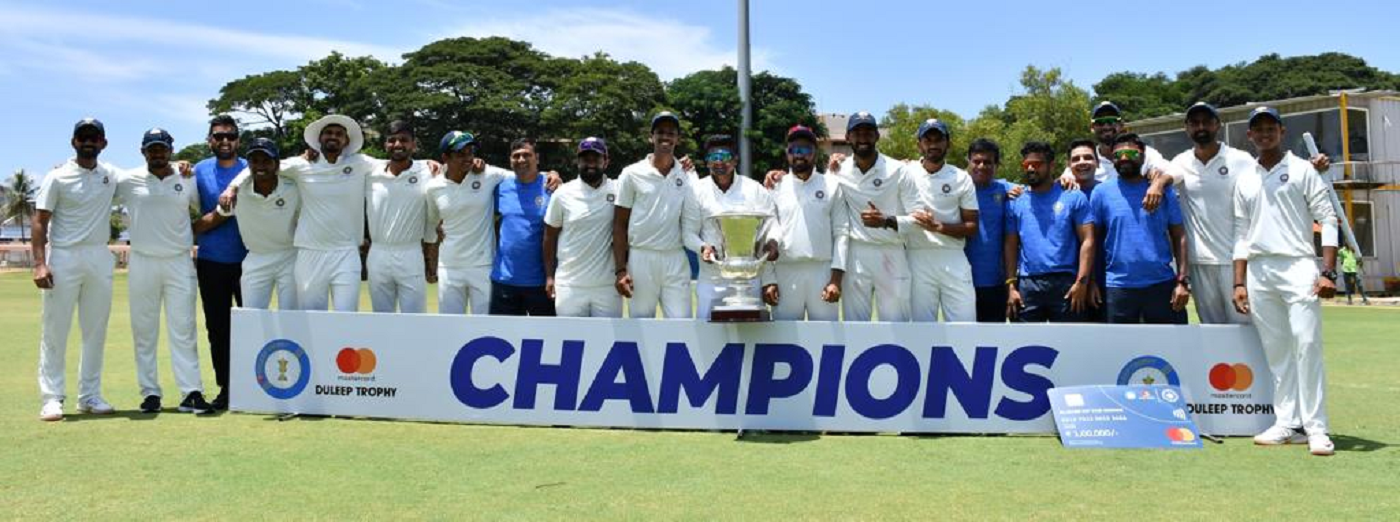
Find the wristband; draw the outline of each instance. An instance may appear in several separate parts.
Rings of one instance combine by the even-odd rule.
[[[226,210],[222,205],[216,205],[215,212],[220,216],[225,217],[229,217],[233,216],[233,210]]]
[[[1246,285],[1241,283],[1237,283],[1232,286],[1235,288],[1244,288],[1247,286]]]
[[[1007,278],[1004,283],[1004,284],[1008,286],[1012,286],[1016,284],[1018,280],[1017,278],[1013,277],[1011,278]]]
[[[620,268],[616,270],[615,271],[615,276],[620,275],[628,270],[624,266],[624,268]]]

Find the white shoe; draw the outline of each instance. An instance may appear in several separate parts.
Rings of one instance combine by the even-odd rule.
[[[47,421],[60,421],[63,417],[63,411],[62,402],[58,400],[49,400],[44,402],[39,415],[40,420]]]
[[[1304,434],[1290,428],[1279,426],[1273,426],[1253,438],[1255,444],[1263,446],[1272,446],[1290,444],[1301,444],[1307,442],[1308,437]]]
[[[1315,434],[1308,437],[1308,443],[1311,454],[1315,456],[1331,456],[1335,454],[1335,448],[1333,443],[1327,434]]]
[[[80,400],[78,406],[78,411],[81,413],[104,414],[110,414],[115,411],[114,407],[99,396],[92,396]]]

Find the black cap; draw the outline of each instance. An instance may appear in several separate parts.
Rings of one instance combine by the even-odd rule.
[[[1208,103],[1201,101],[1199,101],[1189,107],[1185,114],[1187,121],[1193,113],[1204,111],[1208,113],[1214,119],[1219,120],[1219,116],[1215,107]]]
[[[173,138],[166,130],[159,128],[152,128],[144,133],[141,144],[141,150],[144,150],[153,145],[164,145],[168,148],[173,149]]]
[[[660,123],[664,121],[670,121],[679,127],[680,125],[680,120],[678,116],[669,111],[663,111],[656,114],[651,120],[651,129],[655,129],[658,125]]]
[[[1109,101],[1104,101],[1097,105],[1091,112],[1091,118],[1096,118],[1100,117],[1102,113],[1111,111],[1115,115],[1121,116],[1121,111],[1117,105]]]
[[[246,155],[250,156],[255,152],[260,152],[265,154],[275,160],[280,158],[280,151],[276,142],[268,138],[260,137],[254,139],[247,148]]]
[[[848,119],[847,126],[847,131],[848,133],[861,126],[867,125],[878,129],[878,124],[876,118],[870,113],[865,111],[861,111],[852,114]]]
[[[1261,106],[1251,110],[1248,120],[1248,125],[1251,126],[1260,118],[1271,118],[1280,124],[1282,124],[1281,115],[1277,109],[1267,106]]]
[[[74,124],[73,131],[73,135],[75,136],[82,130],[86,128],[95,128],[101,135],[105,136],[105,128],[102,122],[94,118],[85,118]]]

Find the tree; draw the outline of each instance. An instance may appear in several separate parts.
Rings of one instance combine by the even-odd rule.
[[[198,142],[186,146],[179,150],[172,159],[176,161],[186,161],[192,164],[200,161],[213,155],[212,151],[206,142]]]
[[[919,126],[927,119],[936,118],[948,125],[952,138],[946,161],[958,165],[965,165],[967,147],[974,137],[969,136],[966,131],[966,122],[958,115],[950,111],[937,109],[926,105],[912,106],[902,103],[893,106],[880,121],[882,125],[879,149],[882,153],[901,160],[921,159],[916,137]]]
[[[21,168],[13,174],[5,187],[8,198],[4,208],[5,220],[14,219],[20,229],[21,241],[29,241],[27,236],[30,220],[34,212],[34,196],[37,189],[33,179]]]
[[[245,77],[228,83],[221,89],[219,98],[209,101],[208,107],[212,114],[225,113],[240,113],[254,117],[253,123],[272,127],[280,138],[290,117],[298,112],[299,105],[309,102],[301,72],[279,70]]]
[[[813,128],[819,136],[825,136],[827,131],[817,118],[814,102],[796,80],[762,72],[752,77],[753,127],[748,134],[750,142],[755,177],[771,168],[783,168],[785,164],[785,134],[790,127],[799,124]],[[727,66],[719,70],[699,71],[673,81],[667,86],[668,99],[683,120],[683,137],[687,150],[698,150],[706,136],[714,134],[736,134],[741,125],[741,105],[737,87],[737,70]]]
[[[1098,94],[1096,101],[1112,101],[1122,110],[1125,117],[1136,119],[1152,115],[1160,115],[1183,111],[1185,107],[1195,101],[1187,101],[1180,85],[1161,73],[1150,75],[1138,73],[1121,72],[1111,74],[1093,86]]]
[[[638,62],[618,63],[602,52],[576,61],[562,61],[556,64],[568,69],[540,116],[543,135],[554,139],[539,144],[542,169],[573,172],[573,148],[578,140],[590,136],[602,137],[608,144],[612,171],[620,171],[626,164],[643,157],[652,150],[649,141],[649,123],[651,115],[665,105],[666,94],[663,84],[654,72]]]
[[[984,109],[974,121],[968,125],[970,138],[985,137],[992,139],[1001,146],[1003,159],[997,176],[1018,181],[1021,177],[1019,149],[1027,141],[1046,141],[1054,148],[1058,162],[1063,167],[1065,156],[1064,149],[1075,139],[1089,136],[1089,97],[1087,92],[1062,77],[1059,68],[1044,70],[1029,65],[1022,73],[1021,83],[1024,93],[1011,97],[1003,107],[990,106]]]

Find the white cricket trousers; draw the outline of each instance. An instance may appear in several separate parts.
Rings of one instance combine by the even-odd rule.
[[[452,268],[438,265],[438,280],[439,314],[459,314],[488,315],[491,289],[490,273],[491,265],[469,268]]]
[[[629,253],[628,270],[633,282],[633,294],[629,304],[629,316],[633,318],[655,318],[658,302],[663,318],[692,318],[692,297],[689,262],[683,250],[678,248],[673,251],[658,251],[632,248]]]
[[[910,249],[906,250],[911,279],[911,318],[917,322],[936,322],[941,310],[944,322],[974,322],[976,318],[976,296],[972,278],[971,268],[964,251],[960,249],[933,248],[929,249]]]
[[[38,382],[42,400],[62,400],[66,398],[65,379],[67,342],[75,309],[78,315],[82,341],[82,350],[80,362],[79,400],[101,395],[101,374],[107,325],[111,307],[114,258],[105,245],[49,248],[47,255],[47,262],[53,278],[53,288],[42,290],[42,326],[39,345]]]
[[[426,308],[426,294],[425,263],[420,243],[413,243],[405,245],[372,244],[366,260],[368,268],[368,278],[373,312],[384,313],[424,313]]]
[[[1275,425],[1293,429],[1302,428],[1308,435],[1327,433],[1328,425],[1325,404],[1325,373],[1321,332],[1320,301],[1311,290],[1319,273],[1314,259],[1274,256],[1261,256],[1248,260],[1247,284],[1251,314],[1274,379],[1275,389],[1274,395]]]
[[[831,265],[830,260],[786,262],[780,260],[775,266],[774,270],[779,290],[779,304],[772,309],[772,315],[775,320],[793,320],[836,321],[839,317],[839,306],[835,303],[828,303],[822,299],[822,293],[830,279]]]
[[[163,307],[165,312],[168,345],[170,350],[172,371],[182,395],[203,390],[196,341],[196,321],[195,316],[197,281],[193,261],[188,252],[169,256],[149,256],[133,251],[129,259],[129,306],[134,345],[138,384],[142,396],[162,396],[158,375],[157,355],[160,333],[160,314]]]
[[[1194,302],[1199,321],[1203,324],[1250,324],[1250,317],[1236,311],[1233,304],[1233,265],[1214,265],[1192,264],[1189,268],[1191,298]]]
[[[334,311],[353,312],[358,310],[360,287],[361,264],[358,248],[333,250],[298,249],[295,264],[295,278],[297,285],[297,302],[301,310],[325,311],[330,305],[334,304]]]
[[[244,307],[254,309],[269,309],[271,302],[271,297],[275,291],[280,310],[298,310],[297,289],[295,275],[296,249],[288,249],[282,252],[264,253],[248,253],[241,265],[240,286]]]
[[[911,280],[907,257],[902,245],[883,245],[851,241],[849,249],[848,269],[843,277],[842,302],[844,321],[871,321],[872,311],[877,308],[880,322],[904,322],[909,320]]]
[[[555,284],[555,308],[557,316],[566,317],[595,317],[620,318],[622,313],[622,298],[613,286],[596,286],[580,287]]]

